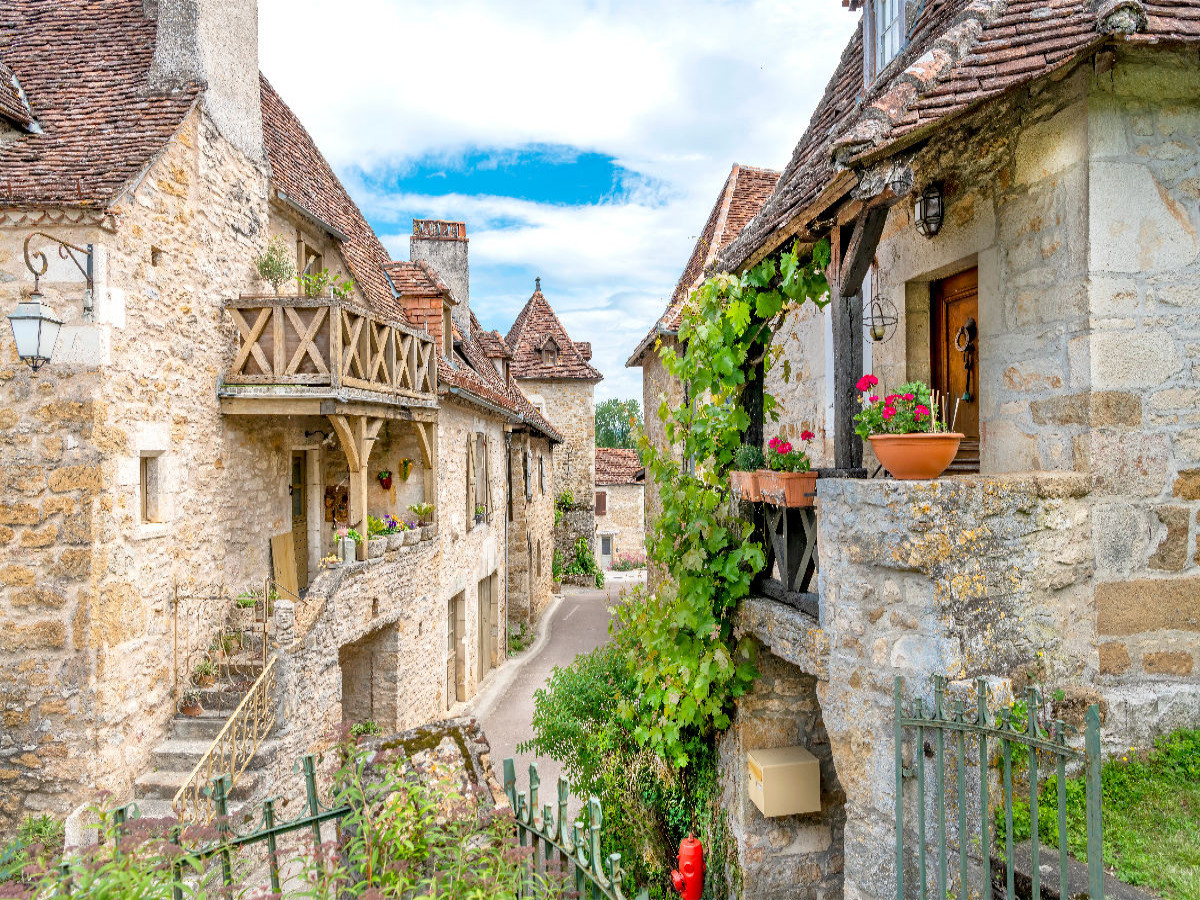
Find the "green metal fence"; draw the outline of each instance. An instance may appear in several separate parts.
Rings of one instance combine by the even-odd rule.
[[[620,853],[614,853],[605,858],[601,849],[603,819],[600,801],[592,796],[584,808],[581,820],[572,822],[568,813],[570,796],[568,782],[563,777],[558,778],[556,804],[546,802],[539,808],[540,779],[536,762],[529,766],[529,791],[517,793],[514,761],[509,757],[503,761],[504,789],[514,813],[519,842],[522,847],[532,846],[532,865],[538,874],[544,874],[549,867],[557,865],[578,896],[583,898],[585,890],[591,899],[625,900]],[[636,894],[637,900],[646,900],[649,892],[644,888]]]
[[[1039,821],[1039,765],[1044,759],[1057,777],[1058,897],[1068,898],[1067,769],[1083,765],[1086,785],[1086,839],[1089,899],[1103,899],[1100,730],[1098,705],[1088,707],[1082,751],[1067,744],[1068,726],[1061,720],[1039,725],[1040,696],[1033,687],[1026,692],[1024,722],[1016,721],[1012,708],[989,714],[985,679],[977,679],[973,710],[960,699],[947,704],[945,678],[935,677],[932,708],[918,697],[905,712],[902,676],[894,679],[895,741],[896,897],[905,898],[905,825],[904,784],[915,782],[917,891],[912,894],[926,900],[929,891],[928,856],[936,856],[936,899],[969,898],[972,880],[981,898],[992,897],[994,887],[1009,900],[1016,898],[1013,809],[1015,761],[1027,763],[1031,837],[1030,860],[1031,897],[1036,900],[1041,896]],[[968,805],[978,802],[979,871],[972,874],[967,845],[975,838],[968,826]],[[991,788],[993,778],[998,779],[1004,813],[1004,835],[993,834]],[[946,798],[952,789],[957,813],[957,848],[948,853]],[[926,755],[932,755],[934,818],[929,824],[926,797]],[[993,839],[1004,870],[1003,885],[994,885],[992,867]],[[912,737],[912,767],[905,767],[903,749],[906,733]],[[952,853],[957,852],[958,880],[954,886],[948,867]],[[972,797],[967,768],[978,772],[977,797]],[[927,841],[930,824],[936,835]]]

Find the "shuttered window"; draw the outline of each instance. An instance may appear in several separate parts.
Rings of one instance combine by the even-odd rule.
[[[602,491],[597,491],[595,495],[595,515],[600,516],[606,515],[606,492]]]

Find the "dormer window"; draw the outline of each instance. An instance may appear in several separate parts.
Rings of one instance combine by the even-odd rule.
[[[553,341],[549,341],[543,348],[542,353],[543,363],[548,366],[557,365],[559,356],[559,348]]]
[[[319,251],[303,239],[299,238],[297,244],[297,269],[299,275],[307,274],[314,275],[324,270],[323,256]]]
[[[867,85],[871,85],[881,72],[899,55],[905,44],[906,30],[905,0],[867,0],[864,12],[864,50],[866,58],[865,72]]]

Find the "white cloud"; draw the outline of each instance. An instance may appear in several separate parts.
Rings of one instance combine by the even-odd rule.
[[[732,162],[781,168],[802,133],[857,19],[835,0],[695,0],[563,2],[476,0],[454,3],[352,0],[333,9],[318,0],[259,0],[262,68],[302,119],[338,172],[393,170],[425,155],[459,153],[465,148],[558,144],[613,155],[622,166],[667,184],[668,197],[633,194],[619,202],[566,207],[495,197],[378,197],[348,177],[351,191],[377,226],[407,210],[468,220],[473,266],[527,265],[543,275],[547,293],[577,340],[591,339],[597,364],[607,376],[599,395],[640,395],[638,373],[623,370],[624,359],[662,309]],[[473,304],[504,322],[503,307],[526,299],[489,294],[485,278],[474,277]],[[387,244],[402,259],[407,251],[407,222],[399,222]]]

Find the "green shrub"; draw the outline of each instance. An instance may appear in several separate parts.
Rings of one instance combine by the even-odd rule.
[[[762,448],[756,445],[743,444],[736,451],[733,458],[733,468],[740,471],[753,471],[766,467],[765,457]]]
[[[574,560],[563,570],[565,575],[581,576],[594,576],[596,588],[602,588],[604,584],[604,575],[596,561],[591,547],[585,537],[579,536],[574,546]]]
[[[278,295],[282,284],[292,279],[295,275],[294,260],[295,252],[281,236],[276,236],[268,244],[263,254],[257,257],[255,261],[257,271],[261,279],[271,284],[276,295]]]
[[[24,880],[24,872],[30,867],[39,868],[47,867],[61,856],[64,845],[64,824],[46,813],[35,817],[28,814],[19,824],[15,838],[0,847],[0,883]]]

